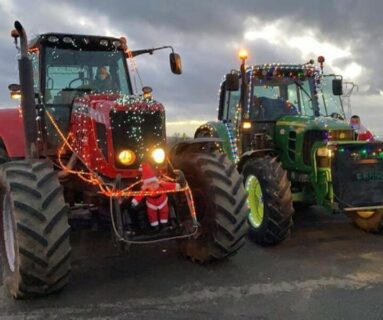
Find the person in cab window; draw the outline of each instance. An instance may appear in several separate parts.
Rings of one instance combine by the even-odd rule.
[[[365,127],[361,124],[361,121],[359,116],[357,115],[353,115],[350,120],[350,125],[355,131],[357,135],[357,140],[360,141],[373,141],[374,139],[374,137],[372,133]]]
[[[104,66],[98,66],[96,74],[94,84],[96,90],[99,91],[109,91],[113,89],[111,76],[110,75],[106,67]]]

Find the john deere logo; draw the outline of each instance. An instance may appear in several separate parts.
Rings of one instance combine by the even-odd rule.
[[[356,180],[359,181],[383,181],[383,172],[357,172],[356,175]]]

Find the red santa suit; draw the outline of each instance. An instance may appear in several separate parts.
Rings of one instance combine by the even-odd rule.
[[[361,129],[358,131],[357,136],[357,140],[360,141],[374,141],[374,137],[372,133],[367,129],[365,127],[361,126]]]
[[[164,224],[168,223],[169,216],[169,212],[168,197],[166,193],[149,196],[138,196],[134,197],[132,201],[132,205],[135,206],[145,198],[146,202],[148,218],[151,226],[155,227],[159,225],[159,223]],[[180,185],[176,183],[162,181],[157,177],[153,168],[147,163],[142,163],[141,168],[143,181],[142,190],[147,191],[157,191],[176,190],[180,189]]]

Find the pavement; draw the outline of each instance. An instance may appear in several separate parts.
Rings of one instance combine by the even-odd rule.
[[[178,255],[175,243],[133,247],[128,254],[120,255],[113,248],[107,235],[90,231],[73,232],[72,241],[74,251],[72,280],[62,293],[50,297],[24,301],[13,301],[4,289],[0,290],[0,319],[160,319],[359,319],[383,319],[383,235],[371,235],[354,228],[348,219],[342,215],[329,216],[316,207],[296,214],[295,225],[290,238],[278,246],[267,248],[260,247],[248,240],[244,248],[229,260],[204,266],[192,263]]]

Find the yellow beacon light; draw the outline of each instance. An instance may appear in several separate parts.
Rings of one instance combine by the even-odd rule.
[[[248,51],[245,49],[241,49],[239,52],[239,58],[242,60],[246,60],[248,57]]]
[[[118,156],[119,161],[124,165],[130,165],[134,163],[136,159],[136,156],[134,152],[130,150],[126,149],[126,150],[121,151]]]

